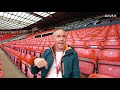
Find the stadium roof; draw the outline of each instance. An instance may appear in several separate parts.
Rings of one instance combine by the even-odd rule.
[[[46,28],[50,26],[54,26],[60,24],[62,24],[69,21],[70,20],[72,20],[76,18],[82,18],[80,19],[84,18],[89,17],[93,16],[92,17],[103,14],[108,14],[105,12],[0,12],[0,30],[28,30],[34,28],[32,27],[42,28],[46,27]]]
[[[0,12],[0,30],[4,30],[15,29],[19,29],[24,28],[41,20],[44,18],[49,16],[55,13],[56,12]]]

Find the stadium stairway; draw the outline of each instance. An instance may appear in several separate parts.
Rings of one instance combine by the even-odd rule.
[[[2,70],[4,74],[2,78],[27,78],[15,65],[15,63],[14,65],[12,61],[11,63],[11,61],[6,55],[2,49],[0,47],[0,60],[2,63]]]

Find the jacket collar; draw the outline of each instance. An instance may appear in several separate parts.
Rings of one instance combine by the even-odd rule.
[[[74,50],[73,47],[69,46],[67,46],[67,49],[65,51],[65,55],[67,55],[73,53]]]
[[[64,52],[64,55],[67,55],[73,53],[74,49],[73,51],[74,48],[68,45],[67,44]],[[54,46],[50,47],[50,49],[51,49],[48,53],[52,50],[55,54]]]

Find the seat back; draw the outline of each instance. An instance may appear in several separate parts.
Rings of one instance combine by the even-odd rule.
[[[107,75],[118,78],[120,78],[120,50],[114,49],[104,49],[106,50],[102,50],[98,58],[98,74],[102,74]]]

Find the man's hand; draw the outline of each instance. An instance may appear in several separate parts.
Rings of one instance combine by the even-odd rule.
[[[46,69],[48,69],[48,64],[44,58],[36,58],[34,61],[35,66],[38,66],[36,67],[41,68],[45,66]]]

